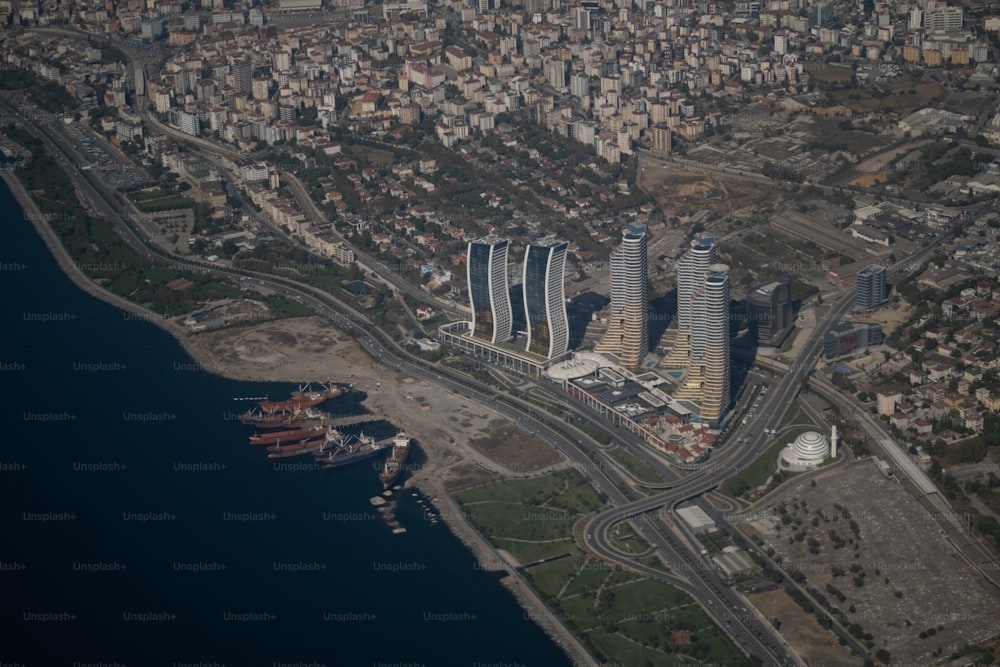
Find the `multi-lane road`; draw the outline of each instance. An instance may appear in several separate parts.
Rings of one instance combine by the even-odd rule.
[[[844,295],[819,323],[797,361],[757,408],[765,418],[743,427],[735,427],[728,444],[701,469],[681,478],[656,459],[643,456],[665,479],[663,491],[645,497],[635,489],[634,480],[606,455],[606,451],[578,432],[568,433],[565,424],[553,425],[529,402],[496,392],[494,388],[445,367],[434,366],[409,354],[375,325],[330,295],[295,281],[239,269],[230,269],[171,255],[164,249],[150,244],[150,234],[128,224],[111,190],[93,174],[74,170],[82,158],[56,141],[43,126],[35,131],[52,154],[58,157],[83,197],[95,211],[107,217],[130,246],[148,259],[211,274],[237,276],[257,283],[257,287],[295,298],[353,334],[372,356],[388,366],[469,397],[494,409],[559,449],[608,499],[613,507],[590,521],[585,533],[585,546],[598,556],[675,585],[691,594],[720,626],[747,654],[759,657],[768,664],[797,664],[799,660],[767,622],[747,610],[745,601],[699,556],[696,538],[674,516],[677,505],[696,500],[752,461],[772,443],[766,432],[777,427],[784,412],[809,374],[822,348],[823,337],[853,306],[853,294]],[[640,562],[635,554],[625,554],[614,547],[608,535],[611,527],[624,520],[629,520],[672,569],[670,574]],[[213,156],[239,157],[234,152],[200,138],[188,136],[146,115],[146,119],[162,131]],[[383,265],[361,252],[358,258],[369,270],[396,286],[401,294],[411,294],[414,288],[397,276],[386,275]],[[293,176],[286,178],[294,195],[312,217],[320,214],[300,183]],[[598,427],[618,440],[641,446],[634,435],[598,423]],[[892,269],[921,262],[944,237]],[[561,406],[587,420],[595,419],[569,400]],[[105,40],[135,59],[137,55],[117,41]],[[18,110],[0,102],[13,115]],[[80,37],[74,31],[57,31]],[[426,293],[413,294],[426,300]]]

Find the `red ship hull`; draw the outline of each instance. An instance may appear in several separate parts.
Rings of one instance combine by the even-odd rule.
[[[297,428],[291,430],[269,433],[250,437],[250,443],[256,445],[265,445],[290,444],[313,438],[324,437],[328,431],[324,428],[314,429],[307,429]]]
[[[258,404],[264,412],[270,414],[284,412],[292,412],[300,409],[317,406],[329,399],[336,398],[343,394],[343,388],[333,386],[322,391],[313,391],[307,392],[303,391],[295,392],[290,400],[273,402],[269,401],[262,401]]]
[[[321,438],[307,440],[296,444],[286,445],[277,445],[268,447],[268,458],[271,459],[285,458],[318,452],[324,447],[326,440]]]

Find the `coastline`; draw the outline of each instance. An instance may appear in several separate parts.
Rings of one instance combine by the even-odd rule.
[[[360,357],[349,367],[364,377],[357,381],[380,387],[383,380],[389,380],[400,391],[407,391],[404,401],[379,388],[370,393],[366,403],[371,412],[407,419],[407,430],[413,432],[421,443],[440,443],[436,446],[424,446],[428,461],[420,470],[404,482],[404,488],[411,485],[426,496],[450,531],[472,554],[479,569],[489,572],[507,572],[500,582],[515,598],[524,611],[524,619],[535,622],[564,653],[575,667],[599,664],[582,643],[552,612],[525,580],[496,554],[494,549],[465,518],[456,501],[444,489],[443,479],[450,466],[469,459],[455,452],[455,445],[461,442],[463,451],[472,434],[442,416],[422,414],[423,408],[408,410],[414,403],[410,390],[425,388],[434,392],[428,383],[418,383],[410,376],[395,370],[391,379],[357,343],[351,343]],[[90,279],[71,258],[61,241],[18,178],[11,171],[1,171],[0,175],[62,271],[75,285],[88,294],[123,311],[123,317],[130,313],[137,319],[152,323],[171,335],[200,369],[226,379],[237,381],[282,380],[256,377],[218,360],[207,347],[193,341],[189,334],[162,315],[111,292]],[[287,380],[293,382],[306,380],[300,366],[299,378]],[[449,395],[461,404],[465,397]],[[443,396],[436,394],[433,401],[442,401]],[[281,323],[289,320],[276,320],[269,324]],[[441,415],[449,414],[450,410],[442,410]]]

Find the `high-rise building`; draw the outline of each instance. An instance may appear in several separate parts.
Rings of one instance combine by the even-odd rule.
[[[251,63],[247,60],[237,60],[232,64],[233,87],[237,93],[249,93],[252,89],[252,68]]]
[[[716,262],[716,246],[714,237],[701,232],[692,239],[690,247],[676,263],[677,315],[677,333],[674,344],[669,352],[660,363],[663,367],[681,370],[686,367],[689,359],[690,347],[691,324],[693,319],[694,294],[701,288],[707,268]]]
[[[878,265],[870,265],[857,273],[857,288],[855,304],[857,309],[866,310],[879,308],[885,301],[885,272],[885,267]]]
[[[755,333],[759,345],[772,346],[780,346],[792,328],[791,280],[787,276],[753,289],[747,296],[747,318],[750,330]]]
[[[730,400],[730,317],[729,266],[712,263],[702,273],[686,307],[690,316],[688,339],[689,343],[688,356],[680,382],[673,396],[679,400],[690,400],[700,407],[699,417],[703,422],[718,423],[728,407]]]
[[[544,74],[547,80],[548,84],[557,90],[563,90],[566,86],[566,61],[556,58],[551,58],[544,61]]]
[[[680,373],[678,387],[674,394],[674,399],[692,401],[700,407],[699,418],[705,422],[718,423],[728,407],[730,400],[730,311],[729,266],[716,263],[716,240],[708,234],[697,234],[690,247],[676,264],[677,276],[677,334],[670,351],[661,362],[661,366]]]
[[[616,355],[624,367],[637,367],[648,353],[649,343],[647,231],[645,226],[640,224],[630,224],[623,233],[622,243],[612,252],[610,262],[611,288],[611,300],[607,331],[595,346],[594,351]]]
[[[564,274],[568,242],[551,239],[545,239],[527,246],[523,266],[523,289],[527,336],[526,351],[550,358],[568,351],[569,329],[565,298]]]
[[[467,265],[468,289],[472,314],[472,335],[491,343],[504,342],[510,339],[512,332],[512,309],[509,294],[507,270],[508,241],[495,235],[490,235],[470,242],[468,246]]]

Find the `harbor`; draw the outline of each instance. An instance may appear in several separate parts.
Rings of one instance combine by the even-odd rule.
[[[233,400],[256,400],[257,406],[240,415],[239,421],[245,426],[256,429],[249,439],[249,444],[266,447],[268,460],[310,455],[325,470],[331,470],[376,457],[384,452],[388,453],[378,475],[383,487],[383,495],[389,497],[398,489],[411,448],[411,440],[404,431],[398,431],[395,436],[379,440],[362,432],[358,434],[345,433],[339,429],[371,422],[384,421],[380,416],[366,412],[338,415],[318,409],[320,405],[344,395],[346,389],[330,382],[316,391],[309,385],[300,386],[286,400],[272,401],[267,397]],[[396,533],[405,532],[403,528],[390,520],[390,525]]]

